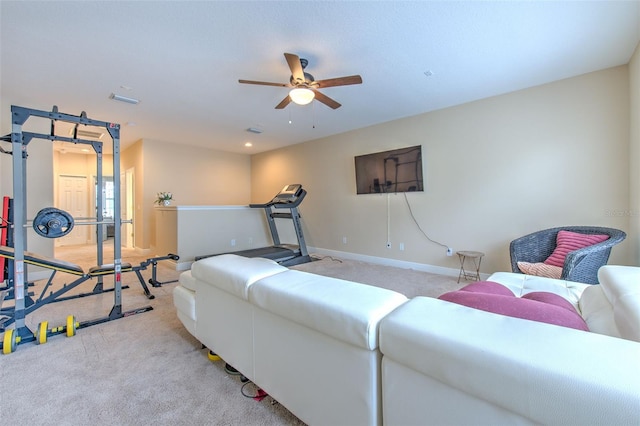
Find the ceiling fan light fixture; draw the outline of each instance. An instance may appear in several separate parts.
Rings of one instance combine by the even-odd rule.
[[[292,89],[288,94],[293,102],[299,105],[306,105],[310,103],[315,97],[315,93],[308,88],[302,87]]]

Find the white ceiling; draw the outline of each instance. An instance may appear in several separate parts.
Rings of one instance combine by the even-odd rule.
[[[46,2],[0,1],[2,132],[10,133],[9,103],[49,111],[54,104],[63,112],[76,115],[85,110],[90,118],[123,124],[121,135],[123,147],[141,138],[215,148],[238,153],[255,153],[447,107],[627,63],[640,40],[640,1],[459,1],[237,1],[166,1]],[[307,69],[317,80],[359,74],[364,84],[322,89],[324,93],[344,105],[335,111],[315,101],[307,107],[291,104],[283,110],[273,109],[287,94],[287,88],[238,84],[238,79],[288,83],[290,73],[283,52],[295,53],[309,61]],[[109,100],[111,92],[141,100],[137,106]],[[245,131],[252,126],[264,130],[259,136]],[[254,142],[252,148],[243,147],[246,141]]]

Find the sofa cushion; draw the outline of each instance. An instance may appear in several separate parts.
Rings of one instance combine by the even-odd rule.
[[[587,324],[573,307],[570,302],[555,294],[543,292],[532,292],[520,298],[515,296],[510,290],[505,287],[509,294],[501,290],[498,292],[495,285],[499,284],[489,286],[485,283],[474,283],[460,290],[443,294],[439,299],[481,310],[498,314],[557,325],[587,331],[589,330]],[[483,288],[488,288],[489,292],[475,291]],[[472,288],[471,292],[468,287]]]
[[[532,263],[519,261],[517,264],[518,268],[525,274],[556,279],[560,279],[562,274],[562,268],[557,266],[552,265],[548,265],[542,262]]]
[[[557,294],[568,300],[579,313],[580,311],[578,304],[580,297],[587,287],[594,287],[589,284],[575,282],[571,281],[534,276],[510,272],[496,272],[487,278],[487,280],[499,283],[507,287],[517,296],[521,296],[530,292],[543,291]]]
[[[271,313],[288,319],[294,322],[347,343],[371,350],[377,349],[378,343],[378,323],[387,314],[408,300],[404,295],[391,290],[290,269],[289,271],[262,279],[249,288],[249,302]]]
[[[601,285],[592,285],[584,291],[579,301],[579,307],[582,316],[591,331],[596,333],[614,337],[621,337],[614,320],[613,313],[613,308],[611,304],[608,300],[603,290]]]
[[[174,287],[173,292],[173,300],[176,312],[178,318],[193,337],[196,335],[196,317],[195,296],[195,292],[180,285]]]
[[[599,243],[608,239],[609,235],[593,234],[585,234],[562,230],[558,232],[556,239],[557,243],[555,250],[544,262],[545,264],[559,267],[563,267],[565,259],[568,253],[572,251]]]
[[[587,323],[596,332],[635,341],[640,341],[640,268],[636,267],[613,265],[605,265],[597,272],[600,284],[592,289],[586,289],[580,299],[580,308]]]
[[[202,259],[192,264],[191,271],[192,276],[200,282],[215,286],[229,293],[246,300],[248,299],[248,287],[258,280],[268,276],[289,270],[272,260],[263,258],[248,258],[232,254],[225,254]]]
[[[196,319],[195,296],[194,292],[180,285],[174,287],[173,292],[173,299],[174,305],[178,311],[185,315],[189,320],[195,321]]]
[[[182,272],[179,277],[179,281],[180,285],[191,291],[195,292],[196,290],[196,281],[197,281],[193,276],[190,270]]]

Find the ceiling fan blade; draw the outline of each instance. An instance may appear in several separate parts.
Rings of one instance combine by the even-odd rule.
[[[314,82],[314,86],[320,88],[340,86],[358,84],[362,84],[362,79],[360,75],[354,75],[350,76],[342,77],[330,79],[320,80]]]
[[[237,81],[240,83],[246,84],[265,85],[269,86],[286,87],[290,87],[290,85],[289,84],[281,83],[275,83],[258,81],[246,80],[241,79]]]
[[[284,109],[291,101],[291,99],[288,94],[275,108],[276,109]]]
[[[314,89],[310,89],[315,93],[315,99],[323,103],[333,109],[338,109],[341,105],[341,104],[327,96],[318,91]]]
[[[289,67],[291,71],[294,81],[301,83],[305,83],[305,78],[303,69],[298,55],[287,53],[283,53],[286,59]]]

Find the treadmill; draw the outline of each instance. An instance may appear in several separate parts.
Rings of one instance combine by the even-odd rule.
[[[250,204],[249,207],[254,208],[260,208],[264,209],[267,221],[273,242],[272,246],[251,249],[227,253],[251,258],[255,257],[259,257],[271,259],[284,266],[291,266],[311,262],[312,260],[308,253],[302,229],[298,207],[305,197],[307,193],[300,184],[291,184],[286,186],[270,201],[263,204]],[[281,244],[276,224],[275,219],[292,219],[294,228],[298,244]],[[195,257],[196,261],[209,257],[216,256],[217,254]],[[287,211],[279,211],[277,210],[289,210]]]

